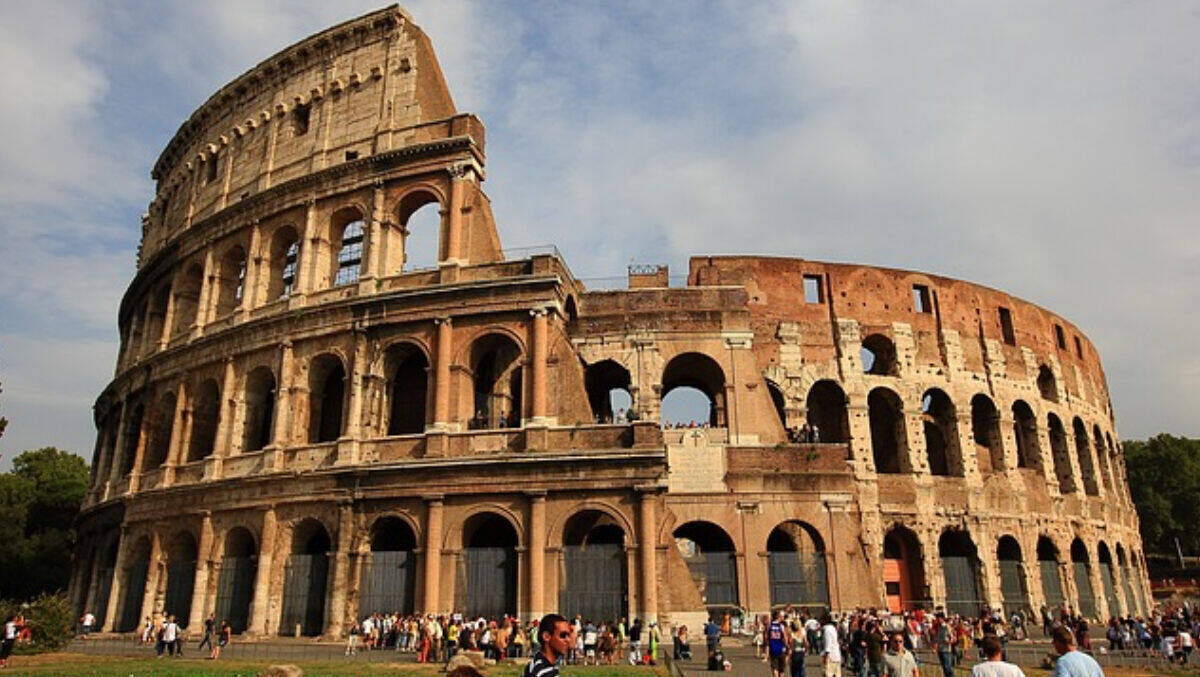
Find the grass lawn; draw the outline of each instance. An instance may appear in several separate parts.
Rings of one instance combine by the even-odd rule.
[[[252,661],[185,659],[164,659],[99,656],[61,652],[34,656],[16,656],[0,675],[11,676],[98,677],[253,677],[269,665],[281,663],[295,664],[302,668],[306,677],[380,677],[384,676],[417,677],[437,677],[443,675],[439,665],[418,666],[411,663],[381,663],[318,661]],[[661,667],[650,669],[642,667],[620,666],[582,667],[572,666],[563,670],[563,677],[667,677],[667,671]],[[488,677],[518,677],[524,665],[503,664],[489,667],[485,673]]]

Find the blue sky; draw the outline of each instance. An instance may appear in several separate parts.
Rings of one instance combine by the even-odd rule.
[[[406,3],[433,41],[460,110],[477,112],[488,127],[489,191],[506,247],[557,243],[580,278],[620,276],[630,261],[684,266],[689,253],[772,253],[927,270],[995,286],[1059,312],[1080,326],[1097,345],[1105,363],[1122,436],[1136,438],[1163,431],[1200,436],[1200,354],[1192,346],[1200,328],[1200,89],[1200,5],[1193,3],[710,2],[706,3],[445,2]],[[279,49],[325,27],[383,5],[357,2],[161,2],[0,3],[0,56],[7,79],[0,131],[0,410],[12,422],[0,443],[0,469],[20,450],[50,444],[91,454],[90,406],[114,370],[117,303],[133,272],[141,214],[153,195],[149,169],[177,126],[214,90]]]

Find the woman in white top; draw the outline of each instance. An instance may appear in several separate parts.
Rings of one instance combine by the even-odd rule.
[[[16,615],[8,618],[4,626],[3,638],[0,642],[0,668],[4,668],[8,667],[8,659],[11,654],[19,631]]]

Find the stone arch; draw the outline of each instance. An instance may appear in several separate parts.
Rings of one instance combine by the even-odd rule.
[[[248,257],[244,247],[239,243],[227,247],[218,259],[215,284],[216,304],[216,317],[222,317],[234,311],[241,305],[245,290]]]
[[[1029,404],[1022,400],[1016,400],[1012,406],[1014,436],[1017,446],[1017,456],[1018,468],[1026,468],[1041,469],[1041,453],[1037,427],[1037,421],[1032,409]]]
[[[463,543],[461,579],[465,584],[457,589],[456,608],[462,608],[468,617],[481,616],[492,618],[516,614],[518,589],[517,572],[517,549],[520,543],[520,534],[514,522],[503,514],[492,510],[478,510],[465,519],[461,530]]]
[[[996,552],[999,568],[1001,593],[1003,598],[1003,606],[1006,617],[1010,617],[1016,612],[1029,609],[1028,589],[1023,558],[1022,549],[1017,539],[1011,535],[1004,535],[998,539]]]
[[[614,621],[628,615],[628,573],[625,549],[633,534],[626,528],[623,518],[606,510],[591,508],[575,511],[564,523],[562,531],[563,544],[562,575],[560,579],[560,608],[568,618],[578,614],[584,618],[596,621]]]
[[[292,525],[290,553],[286,562],[280,634],[287,636],[295,634],[298,628],[300,636],[319,636],[324,631],[326,598],[329,572],[329,555],[332,550],[332,542],[329,531],[321,521],[313,518],[304,518]]]
[[[673,530],[674,544],[687,566],[690,575],[706,607],[712,612],[736,607],[739,603],[736,546],[726,530],[711,521],[703,520],[693,520],[680,525]]]
[[[254,581],[257,570],[257,558],[258,550],[255,536],[251,530],[244,526],[234,526],[227,531],[224,538],[218,578],[215,613],[218,620],[228,620],[234,633],[243,633],[248,626],[250,611],[254,590]]]
[[[764,379],[771,402],[781,428],[786,431],[787,427],[787,409],[786,398],[782,388],[776,383],[769,379]]]
[[[388,406],[387,435],[423,434],[428,421],[428,409],[430,393],[429,383],[432,376],[428,354],[421,345],[405,340],[395,342],[388,346],[384,353],[384,366]]]
[[[1040,365],[1036,380],[1036,384],[1041,398],[1050,402],[1058,403],[1058,389],[1056,380],[1052,370],[1046,365]]]
[[[191,611],[194,588],[196,567],[199,555],[196,537],[189,531],[180,531],[167,541],[166,549],[167,567],[167,580],[164,611],[174,616],[181,627],[187,627]]]
[[[768,536],[765,549],[767,554],[771,605],[775,607],[790,605],[815,611],[826,611],[829,605],[829,592],[825,546],[819,531],[808,523],[797,520],[788,520],[777,525]]]
[[[197,389],[191,409],[191,437],[189,441],[187,460],[191,463],[211,456],[214,452],[220,416],[220,389],[215,378],[204,379]]]
[[[618,526],[631,538],[637,533],[633,523],[619,507],[606,501],[593,499],[582,501],[572,505],[571,509],[552,522],[547,532],[548,542],[552,544],[565,545],[569,538],[567,531],[568,525],[574,516],[587,512],[603,513],[609,519]],[[660,532],[658,542],[660,546],[667,543]]]
[[[288,223],[275,228],[270,239],[268,249],[266,292],[265,298],[268,302],[289,296],[295,291],[297,284],[301,250],[300,236],[296,229]]]
[[[359,607],[360,615],[377,613],[386,614],[396,613],[411,614],[415,607],[415,589],[417,558],[417,533],[410,520],[394,515],[382,515],[375,519],[370,528],[369,546],[370,552],[362,570],[362,589]]]
[[[146,445],[143,470],[152,470],[157,468],[167,461],[172,440],[177,399],[174,391],[167,391],[160,396],[153,410],[149,439]]]
[[[1059,483],[1060,490],[1063,494],[1078,491],[1071,465],[1066,436],[1061,420],[1053,413],[1048,413],[1047,419],[1048,434],[1051,446],[1055,472]]]
[[[689,388],[700,392],[708,401],[709,409],[706,422],[713,427],[724,427],[728,425],[725,388],[726,380],[723,370],[715,359],[700,352],[685,352],[675,356],[665,365],[661,380],[661,399],[664,404],[672,392],[680,388]]]
[[[151,294],[148,300],[146,311],[145,334],[152,346],[156,347],[164,334],[164,324],[171,294],[171,283],[165,283],[157,287]]]
[[[976,456],[980,461],[981,468],[986,463],[991,472],[1001,472],[1006,470],[999,412],[990,397],[980,392],[971,399],[972,436],[976,449]]]
[[[939,556],[941,560],[946,594],[945,607],[948,612],[958,614],[963,617],[978,617],[984,602],[981,593],[980,576],[981,570],[977,548],[969,533],[963,529],[946,529],[940,536],[938,546]]]
[[[1105,438],[1098,424],[1094,424],[1092,430],[1092,438],[1099,468],[1099,482],[1103,484],[1109,492],[1115,492],[1116,486],[1111,470],[1110,460],[1111,450],[1105,447]]]
[[[891,338],[883,334],[875,333],[862,339],[860,350],[860,359],[865,374],[884,376],[899,376],[899,364],[895,345]]]
[[[198,319],[200,293],[203,283],[204,274],[203,267],[198,263],[194,261],[185,265],[179,273],[172,287],[173,299],[173,324],[171,332],[172,337],[186,335]]]
[[[843,389],[835,380],[823,379],[814,383],[808,391],[806,398],[807,423],[818,430],[818,442],[845,443],[850,440],[847,398]]]
[[[1116,590],[1117,586],[1111,551],[1104,541],[1099,541],[1097,548],[1097,563],[1103,588],[1107,602],[1109,617],[1119,614],[1119,601]]]
[[[585,365],[584,374],[585,387],[594,420],[598,422],[615,421],[614,399],[628,399],[632,406],[631,385],[631,375],[628,369],[613,359],[605,359],[594,363]],[[613,391],[617,391],[624,394],[617,394]]]
[[[896,393],[887,388],[878,387],[872,390],[868,396],[868,409],[874,465],[877,473],[892,474],[911,472],[909,458],[905,418],[902,400]]]
[[[275,410],[277,387],[273,369],[264,365],[255,368],[246,375],[244,387],[244,416],[242,449],[247,452],[260,450],[273,443]]]
[[[310,360],[308,372],[309,410],[308,441],[312,443],[330,442],[339,439],[344,429],[344,413],[347,394],[347,376],[344,363],[338,355],[331,353],[323,353],[314,357]]]
[[[440,192],[429,186],[421,185],[410,189],[400,198],[396,209],[397,223],[401,226],[403,241],[403,261],[402,270],[407,271],[436,266],[440,261],[446,259],[442,235],[445,229],[445,203]],[[434,212],[426,218],[425,214],[430,211]]]
[[[142,399],[142,395],[129,397],[129,417],[122,420],[125,430],[122,447],[119,451],[120,465],[120,474],[123,476],[127,475],[133,470],[138,443],[144,421],[146,406]]]
[[[936,475],[961,477],[964,473],[962,457],[957,429],[957,417],[956,408],[948,395],[941,389],[934,388],[926,391],[922,397],[922,422],[930,473]]]
[[[1042,584],[1043,598],[1047,607],[1053,609],[1064,605],[1066,601],[1061,573],[1059,549],[1051,538],[1041,534],[1038,538],[1036,551]]]
[[[1074,581],[1077,598],[1077,609],[1085,618],[1097,618],[1097,610],[1094,591],[1091,584],[1090,574],[1091,562],[1087,548],[1082,539],[1077,537],[1072,542],[1070,551]]]
[[[1099,487],[1097,479],[1086,427],[1081,418],[1077,416],[1072,421],[1076,455],[1080,467],[1085,493],[1092,496],[1099,495]]]
[[[151,541],[150,536],[142,536],[136,540],[130,549],[127,561],[122,571],[115,572],[124,582],[119,619],[114,627],[119,632],[132,632],[140,627],[143,598],[146,588],[150,563]]]
[[[922,543],[915,532],[902,524],[895,524],[885,534],[882,542],[884,581],[884,586],[887,606],[893,614],[915,609],[929,602],[928,588],[925,577],[925,568]]]
[[[484,429],[506,427],[520,427],[523,410],[523,400],[524,376],[523,372],[524,352],[521,344],[506,332],[489,331],[480,335],[471,342],[469,352],[469,366],[471,377],[473,398],[472,402],[473,414],[469,426],[474,429]]]
[[[329,238],[332,255],[330,277],[333,287],[357,283],[362,271],[364,243],[366,232],[365,210],[354,206],[347,206],[336,210],[330,218]]]

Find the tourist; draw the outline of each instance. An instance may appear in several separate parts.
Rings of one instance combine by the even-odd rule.
[[[356,623],[351,623],[348,632],[345,654],[347,656],[355,655],[357,652],[357,647],[360,635],[360,626]],[[364,626],[368,621],[364,620],[363,622]]]
[[[790,671],[791,677],[805,677],[806,673],[805,661],[808,648],[808,641],[801,622],[797,619],[792,619],[790,627],[790,639],[791,649],[789,657],[790,661]]]
[[[85,611],[80,620],[81,626],[81,634],[85,639],[91,631],[92,633],[95,622],[95,616],[89,611]]]
[[[938,612],[934,617],[933,642],[944,677],[954,677],[954,645],[957,637],[944,613]]]
[[[178,643],[180,636],[179,627],[175,620],[175,616],[168,616],[161,629],[160,649],[158,652],[158,658],[162,656],[164,649],[168,655],[173,656],[182,655],[177,653]]]
[[[842,654],[840,648],[838,631],[830,614],[826,613],[822,621],[822,656],[823,674],[827,677],[839,677],[842,663]]]
[[[690,644],[688,638],[687,627],[681,624],[674,635],[673,644],[673,660],[691,660],[691,653]]]
[[[887,649],[882,656],[882,674],[886,677],[919,677],[919,671],[913,654],[904,646],[905,638],[902,632],[897,631],[889,634]]]
[[[1021,668],[1012,663],[1004,661],[1004,647],[998,636],[988,635],[982,639],[981,650],[985,657],[985,661],[974,666],[972,670],[972,677],[1026,677]]]
[[[1059,625],[1052,629],[1051,637],[1053,646],[1059,656],[1055,663],[1053,677],[1104,677],[1103,671],[1095,659],[1089,655],[1077,650],[1074,636],[1069,628]]]
[[[218,633],[216,645],[212,648],[212,652],[209,658],[214,660],[219,659],[222,649],[230,643],[232,634],[232,629],[228,620],[222,620]]]
[[[204,631],[202,639],[197,647],[197,651],[201,650],[207,645],[211,652],[213,648],[213,636],[217,629],[216,626],[215,614],[211,614],[204,620]]]
[[[783,623],[781,611],[775,610],[772,618],[766,629],[765,635],[768,660],[773,677],[785,677],[787,662],[791,641],[790,633]]]
[[[641,661],[640,644],[641,646],[642,625],[640,619],[634,619],[629,630],[629,649],[628,660],[630,665],[637,665]]]
[[[14,615],[6,619],[4,626],[3,637],[0,641],[0,668],[4,668],[8,667],[9,660],[18,635],[21,629],[18,624],[18,616]]]
[[[537,636],[540,649],[533,657],[523,670],[522,677],[559,677],[558,663],[565,655],[573,637],[573,633],[570,623],[563,617],[557,614],[548,614],[542,618],[538,627]]]

